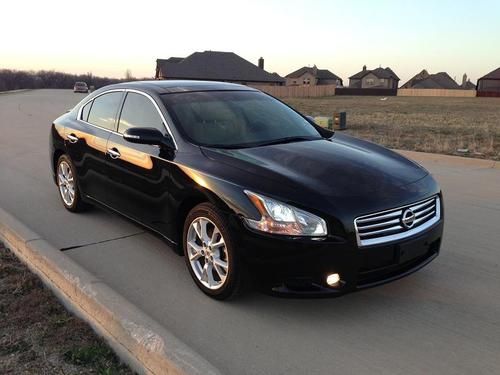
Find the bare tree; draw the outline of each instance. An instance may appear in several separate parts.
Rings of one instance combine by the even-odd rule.
[[[127,69],[125,72],[125,79],[128,80],[133,80],[133,78],[132,73],[130,69]]]
[[[114,83],[122,81],[118,79],[105,77],[96,77],[90,72],[86,74],[71,74],[53,71],[40,71],[36,72],[32,71],[21,71],[5,69],[0,69],[0,91],[23,89],[50,88],[60,88],[71,89],[76,81],[87,81],[88,84],[99,88]]]

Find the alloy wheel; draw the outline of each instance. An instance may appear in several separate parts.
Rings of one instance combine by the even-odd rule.
[[[58,176],[58,184],[60,193],[63,200],[66,205],[70,207],[74,204],[75,196],[75,186],[74,177],[71,169],[68,163],[64,160],[59,163],[57,178]]]
[[[189,258],[189,263],[197,279],[206,287],[212,290],[220,289],[224,284],[227,278],[229,268],[228,253],[224,239],[220,230],[211,220],[205,217],[199,217],[191,222],[187,234],[187,254]]]

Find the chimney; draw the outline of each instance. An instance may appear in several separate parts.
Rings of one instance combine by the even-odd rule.
[[[368,70],[367,69],[366,65],[364,65],[362,69],[364,71]]]
[[[264,70],[264,60],[261,56],[258,60],[258,67],[263,70]]]

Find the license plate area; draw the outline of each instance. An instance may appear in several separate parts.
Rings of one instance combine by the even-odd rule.
[[[424,239],[419,239],[421,240],[416,240],[399,244],[396,251],[397,259],[397,264],[402,264],[408,262],[425,255],[429,250],[429,242]]]
[[[378,271],[386,269],[391,269],[423,257],[434,249],[435,245],[439,248],[439,239],[431,243],[431,239],[427,238],[421,238],[401,243],[382,246],[375,248],[362,249],[360,253],[361,257],[359,272],[364,273],[378,272]]]

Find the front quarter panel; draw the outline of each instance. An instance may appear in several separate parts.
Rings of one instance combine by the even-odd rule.
[[[56,177],[55,164],[59,155],[65,152],[65,122],[68,114],[64,114],[58,118],[52,123],[49,135],[49,152],[50,158],[49,163],[53,178],[55,183]]]
[[[260,218],[260,214],[248,198],[244,192],[244,187],[218,175],[212,168],[213,162],[203,156],[197,148],[190,152],[178,152],[172,160],[171,181],[169,189],[170,201],[168,212],[168,222],[172,223],[165,234],[169,238],[175,242],[180,243],[184,218],[192,206],[204,201],[209,201],[228,217],[240,221],[238,217]]]
[[[260,214],[250,201],[244,192],[244,188],[238,185],[233,183],[185,165],[177,164],[177,168],[174,169],[172,177],[172,199],[176,202],[181,202],[193,195],[202,195],[223,211],[228,213],[255,218],[259,218]]]

